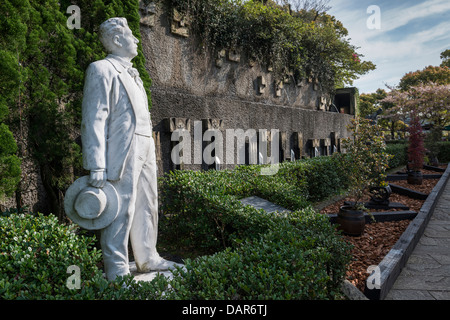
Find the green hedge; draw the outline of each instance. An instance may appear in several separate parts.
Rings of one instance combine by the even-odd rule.
[[[290,183],[301,187],[305,190],[305,194],[308,201],[315,202],[323,200],[330,196],[338,193],[347,188],[348,184],[347,179],[348,173],[345,167],[346,162],[351,161],[348,155],[342,159],[333,156],[329,157],[318,157],[305,160],[290,162],[283,162],[280,166],[279,176],[283,176],[284,179]]]
[[[269,220],[257,218],[261,216],[254,208],[242,206],[238,199],[253,195],[263,196],[267,185],[262,183],[262,193],[256,192],[257,188],[258,175],[253,168],[245,168],[236,172],[228,171],[177,171],[166,174],[160,189],[162,208],[165,218],[161,220],[160,227],[161,239],[184,247],[193,248],[204,253],[212,253],[224,249],[232,244],[233,239],[242,238],[248,234],[258,234],[267,229]],[[283,194],[275,194],[271,196],[287,200],[285,204],[292,203],[297,199],[299,207],[307,205],[303,198],[292,192],[293,199],[282,198]]]
[[[103,275],[100,268],[101,262],[101,252],[94,247],[95,237],[80,236],[78,227],[61,225],[55,216],[51,216],[24,214],[12,214],[8,216],[0,216],[0,235],[2,240],[0,244],[0,300],[31,299],[47,300],[86,299],[101,299],[105,300],[120,299],[159,299],[167,284],[164,279],[157,278],[153,283],[136,283],[131,276],[120,278],[113,282],[108,282]],[[69,267],[74,265],[80,267],[80,289],[69,289],[67,282],[72,273],[67,273]]]
[[[405,143],[396,143],[394,144],[387,144],[386,148],[386,152],[389,154],[393,155],[394,157],[389,160],[389,168],[392,169],[397,167],[406,165],[407,163],[407,144]]]
[[[311,207],[293,213],[287,218],[280,217],[272,218],[275,223],[258,238],[247,239],[233,249],[229,248],[213,255],[186,261],[186,270],[181,270],[170,284],[171,289],[166,292],[167,299],[228,299],[232,300],[255,299],[337,299],[341,298],[340,286],[345,275],[346,267],[350,260],[349,252],[350,248],[336,232],[326,216],[318,214]]]
[[[350,247],[336,231],[326,217],[317,213],[309,207],[292,213],[289,217],[256,214],[254,219],[261,222],[260,230],[235,242],[234,246],[210,256],[205,256],[192,260],[186,260],[185,270],[178,269],[171,280],[160,275],[150,282],[134,282],[132,276],[127,276],[108,283],[99,267],[101,260],[100,252],[93,246],[95,238],[80,235],[77,227],[60,225],[55,216],[14,214],[7,217],[0,217],[0,233],[2,237],[0,248],[0,300],[23,299],[123,300],[228,299],[341,299],[340,286],[350,259],[349,253]],[[67,288],[67,281],[72,275],[66,271],[73,265],[80,267],[80,288],[71,289]]]
[[[267,219],[262,220],[254,218],[258,216],[257,209],[242,206],[239,199],[251,196],[258,196],[293,211],[308,207],[311,202],[320,201],[343,190],[346,186],[345,171],[337,158],[333,157],[322,157],[312,159],[281,163],[276,175],[261,175],[262,166],[240,166],[233,170],[185,171],[176,171],[168,173],[161,179],[161,197],[162,209],[165,218],[161,220],[160,229],[163,237],[184,247],[195,248],[206,253],[215,252],[231,246],[235,239],[242,239],[244,235],[258,234],[262,230],[267,229]]]
[[[161,220],[159,241],[194,253],[195,259],[188,259],[185,265],[188,272],[180,270],[171,281],[159,275],[153,282],[136,284],[130,275],[109,283],[103,276],[101,268],[101,252],[94,247],[95,238],[81,235],[78,227],[61,225],[54,216],[14,214],[0,218],[0,233],[2,240],[0,247],[0,299],[244,299],[331,299],[340,298],[339,287],[349,260],[349,248],[325,216],[315,212],[310,205],[312,199],[328,196],[340,190],[339,183],[345,184],[344,171],[339,169],[339,162],[333,156],[280,164],[278,173],[271,176],[261,175],[261,166],[242,166],[233,170],[213,171],[177,171],[166,174],[161,180],[161,192],[164,215]],[[294,211],[287,216],[271,214],[240,203],[239,199],[255,194]],[[70,291],[66,284],[68,277],[67,268],[73,264],[80,268],[81,287]]]
[[[391,169],[396,167],[403,166],[407,164],[407,153],[408,145],[407,141],[402,143],[388,143],[387,145],[386,152],[395,156],[390,160],[389,165]],[[439,147],[438,148],[438,160],[442,163],[446,163],[450,162],[450,141],[442,141],[437,143]]]
[[[446,163],[450,162],[450,141],[441,141],[443,142],[438,142],[439,148],[438,158],[439,162],[444,163]]]

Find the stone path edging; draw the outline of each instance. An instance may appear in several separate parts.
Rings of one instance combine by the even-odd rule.
[[[450,175],[450,164],[432,191],[425,201],[420,211],[393,247],[378,266],[380,272],[379,277],[374,275],[373,278],[375,288],[370,289],[366,286],[364,293],[370,300],[384,300],[386,297],[417,244],[423,234],[426,227],[433,213],[439,198],[444,190]]]

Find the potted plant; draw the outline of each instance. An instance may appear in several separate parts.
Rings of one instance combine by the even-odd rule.
[[[391,156],[385,152],[386,147],[383,136],[381,134],[381,127],[376,124],[371,124],[370,120],[357,117],[353,119],[348,127],[349,131],[352,133],[352,137],[343,139],[342,144],[346,151],[346,155],[340,155],[343,167],[347,169],[348,175],[349,194],[354,198],[354,202],[341,207],[336,220],[344,234],[358,236],[363,233],[365,226],[365,214],[368,210],[361,201],[369,189],[376,187],[386,187],[385,174]]]
[[[407,180],[409,184],[422,185],[423,176],[421,170],[423,167],[424,156],[425,152],[424,143],[424,138],[421,125],[418,117],[413,111],[410,125],[408,129],[409,133],[408,157],[407,176]]]

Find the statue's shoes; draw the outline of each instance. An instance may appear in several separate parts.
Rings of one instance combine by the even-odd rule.
[[[153,259],[149,261],[140,266],[137,265],[137,272],[141,273],[145,273],[155,271],[165,271],[170,269],[174,269],[178,266],[179,267],[183,267],[183,265],[181,264],[176,263],[172,261],[166,260],[160,257]]]

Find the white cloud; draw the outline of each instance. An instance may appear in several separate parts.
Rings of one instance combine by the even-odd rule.
[[[445,12],[450,11],[450,1],[446,0],[428,0],[416,5],[409,7],[405,7],[405,6],[392,9],[385,12],[382,11],[382,32],[388,32],[400,27],[404,26],[412,22],[417,19],[423,18],[438,14],[441,14]]]
[[[450,0],[427,0],[408,6],[408,1],[383,1],[363,0],[354,5],[349,5],[349,1],[341,0],[331,0],[330,5],[334,7],[329,13],[336,16],[349,31],[350,42],[359,47],[357,51],[365,56],[365,60],[372,61],[377,65],[377,69],[355,81],[354,85],[360,88],[360,92],[373,92],[378,88],[385,88],[384,84],[396,85],[400,79],[405,73],[421,69],[429,65],[438,65],[440,61],[439,54],[450,46]],[[370,15],[366,11],[367,7],[373,4],[379,5],[381,10],[381,29],[368,30],[366,23]]]

